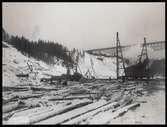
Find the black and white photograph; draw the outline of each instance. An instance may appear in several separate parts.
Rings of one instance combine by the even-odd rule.
[[[2,2],[2,103],[2,124],[5,125],[107,125],[149,125],[156,124],[165,125],[166,109],[166,104],[165,99],[166,95],[165,88],[165,49],[165,2]]]

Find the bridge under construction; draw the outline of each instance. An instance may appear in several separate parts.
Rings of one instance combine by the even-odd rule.
[[[134,46],[135,45],[127,45],[121,46],[121,44],[119,38],[118,33],[117,31],[116,40],[116,45],[115,47],[107,48],[95,49],[87,50],[86,52],[90,54],[98,56],[111,57],[116,57],[116,69],[117,79],[121,78],[124,79],[136,79],[140,78],[141,79],[145,78],[149,79],[149,78],[154,76],[157,72],[158,71],[154,69],[155,65],[153,63],[152,66],[149,66],[149,60],[147,48],[151,48],[154,52],[165,49],[165,41],[147,42],[146,44],[146,38],[144,38],[144,43],[140,44],[141,46],[141,54],[137,56],[139,57],[137,61],[136,60],[136,64],[128,67],[125,67],[125,65],[124,52],[125,52]],[[122,74],[119,73],[122,72]]]

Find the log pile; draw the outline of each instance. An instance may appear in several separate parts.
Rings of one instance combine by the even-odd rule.
[[[143,91],[142,87],[135,85],[135,82],[133,83],[122,84],[116,81],[114,82],[101,82],[95,81],[97,82],[85,83],[86,84],[75,83],[75,85],[64,86],[58,89],[53,86],[34,86],[27,89],[27,94],[20,95],[17,90],[18,88],[14,87],[12,95],[16,95],[3,100],[3,123],[10,124],[83,124],[102,123],[106,124],[119,117],[130,110],[131,108],[140,106],[140,102],[136,102],[135,99],[139,94],[139,90],[141,94]],[[109,115],[112,117],[107,117],[102,119],[102,120],[97,122],[97,119],[100,119],[101,116],[107,116]],[[27,119],[19,122],[18,120],[21,117]],[[9,95],[11,88],[5,88]],[[36,93],[38,90],[40,93]],[[16,119],[18,122],[15,123]]]

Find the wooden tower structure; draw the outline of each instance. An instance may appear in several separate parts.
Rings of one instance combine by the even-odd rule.
[[[117,79],[118,79],[121,77],[120,74],[121,69],[125,75],[125,66],[123,56],[122,49],[120,43],[118,32],[117,31],[116,38],[116,69]]]

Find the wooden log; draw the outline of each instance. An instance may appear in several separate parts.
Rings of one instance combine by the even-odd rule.
[[[58,90],[57,88],[45,88],[39,87],[41,88],[37,87],[31,87],[31,90],[36,91],[45,91]]]
[[[13,104],[8,105],[4,105],[3,108],[3,113],[6,113],[11,111],[15,109],[19,106],[19,103],[18,102]]]
[[[26,108],[17,109],[12,111],[8,113],[3,114],[3,120],[5,120],[5,121],[12,117],[15,113],[20,112],[24,110],[29,109],[29,107],[24,107]]]
[[[25,77],[25,78],[29,77],[29,74],[18,74],[15,76],[20,77]]]
[[[22,124],[20,125],[25,125],[29,123],[29,118],[25,116],[21,116],[17,117],[11,117],[6,123],[6,125],[17,125],[17,123]]]
[[[45,120],[56,115],[64,113],[74,109],[77,108],[84,106],[91,103],[91,101],[82,101],[84,102],[79,102],[75,104],[71,105],[68,106],[59,110],[60,109],[57,109],[49,113],[43,114],[37,117],[35,118],[37,119],[30,119],[30,124],[35,123],[40,121]]]
[[[110,102],[105,105],[95,110],[89,112],[85,114],[75,118],[66,122],[62,123],[63,124],[78,124],[83,121],[85,121],[90,118],[94,116],[94,115],[107,110],[111,109],[115,107],[115,104],[116,106],[118,102]]]
[[[3,105],[3,113],[6,113],[14,110],[20,107],[24,107],[25,105],[24,104],[20,102],[16,102],[16,103],[5,105]]]
[[[137,88],[135,87],[129,87],[125,88],[125,90],[133,90]]]
[[[8,99],[3,99],[3,105],[8,103],[12,101],[16,101],[17,99],[17,97],[15,96],[13,97],[12,97]]]
[[[128,105],[124,107],[119,110],[118,110],[115,112],[107,112],[98,114],[98,115],[89,121],[89,124],[106,124],[112,121],[112,119],[114,119],[122,115],[132,108],[140,106],[140,104],[138,103],[134,103],[130,105]]]
[[[87,92],[83,93],[75,92],[70,92],[70,94],[75,95],[81,95],[94,94],[98,94],[95,92]]]
[[[111,111],[114,112],[118,110],[119,109],[120,109],[125,106],[131,103],[132,103],[133,99],[133,97],[131,96],[127,96],[125,97],[121,100],[119,102],[119,106]]]
[[[28,91],[29,89],[29,87],[25,87],[21,86],[23,87],[13,86],[14,87],[9,86],[5,86],[2,88],[3,92],[6,91]]]
[[[112,119],[114,119],[121,116],[127,112],[129,110],[137,107],[140,106],[140,103],[134,103],[130,105],[128,105],[113,113],[111,118],[109,118],[111,119],[104,123],[108,123],[112,121]]]
[[[29,118],[40,115],[41,114],[46,113],[52,111],[56,108],[59,108],[57,105],[56,106],[48,107],[37,107],[29,109],[22,111],[20,111],[14,114],[12,117],[25,116],[29,117]]]
[[[6,104],[13,101],[17,101],[19,99],[23,99],[34,98],[38,98],[44,95],[42,94],[38,94],[34,95],[15,95],[12,97],[8,99],[3,99],[3,104]]]
[[[129,95],[119,96],[121,97],[121,101],[120,99],[116,105],[114,105],[114,108],[110,111],[114,112],[120,109],[129,104],[133,101],[133,96],[131,94],[127,94]],[[91,120],[93,124],[94,122],[97,123],[95,121],[97,120]],[[104,118],[100,118],[102,116],[98,116],[96,117],[100,117],[97,119],[102,119]],[[105,114],[108,115],[110,114]],[[117,100],[117,99],[116,98],[116,100]],[[102,115],[103,115],[103,114],[102,113]],[[100,123],[99,122],[99,124],[100,124]]]
[[[112,97],[107,99],[107,100],[112,101],[117,101],[117,102],[122,99],[123,93],[123,91],[119,91],[121,92],[115,93],[111,96]]]
[[[107,105],[107,102],[103,100],[98,101],[96,102],[83,107],[75,109],[66,113],[59,115],[43,121],[36,123],[37,124],[59,124],[63,123],[67,121],[75,118],[91,111],[96,110],[96,109],[101,107],[105,105],[106,103]]]
[[[21,95],[16,95],[17,98],[22,99],[34,98],[38,98],[44,95],[42,94],[39,94],[35,95],[23,95],[19,96]]]
[[[37,122],[39,122],[43,120],[45,120],[56,115],[64,113],[79,107],[81,107],[91,103],[91,101],[87,101],[89,100],[85,101],[81,101],[77,103],[70,105],[66,107],[63,107],[60,109],[61,108],[57,109],[57,108],[53,110],[40,114],[36,116],[28,117],[29,121],[28,119],[28,123],[26,122],[24,123],[23,121],[21,124],[33,124]],[[16,124],[20,124],[18,120],[18,123]]]
[[[51,98],[47,100],[51,101],[57,101],[61,100],[59,101],[64,100],[68,100],[81,99],[91,99],[91,96],[89,95],[85,96],[73,96],[69,97],[71,96],[67,97],[59,98],[55,97],[57,98]]]

